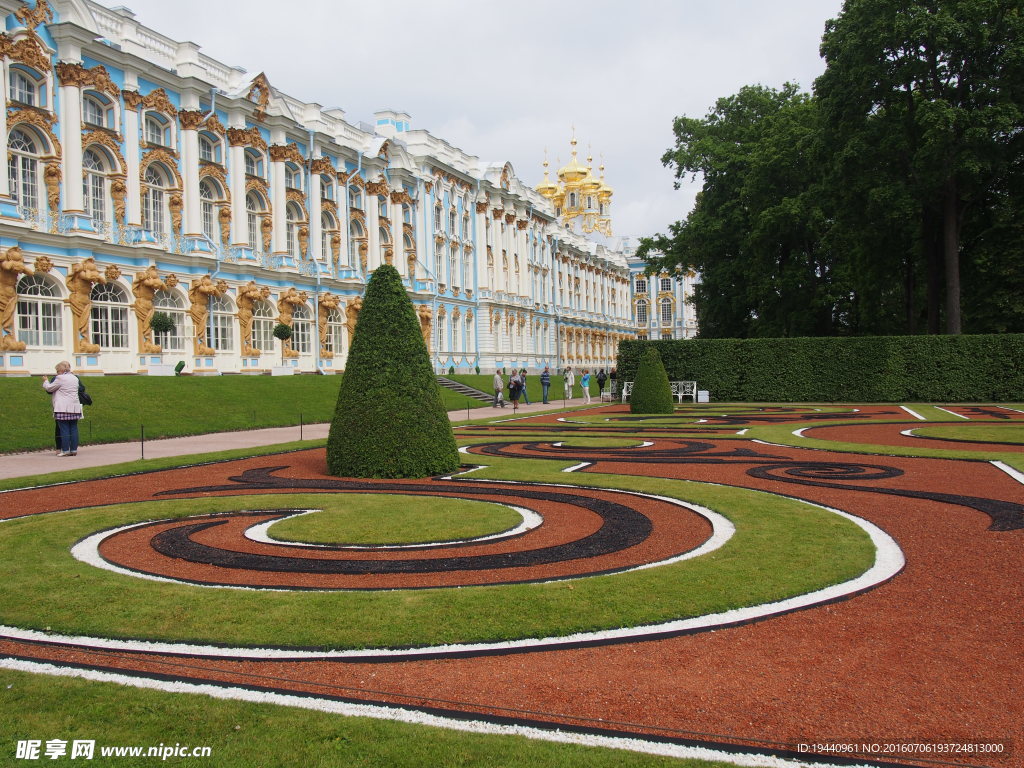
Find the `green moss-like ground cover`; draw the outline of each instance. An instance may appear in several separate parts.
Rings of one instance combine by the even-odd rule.
[[[914,428],[913,433],[918,436],[957,440],[968,442],[988,442],[1024,444],[1024,424],[1011,422],[997,423],[975,424],[971,426],[960,424],[955,424]]]
[[[522,520],[521,514],[507,506],[458,498],[440,499],[425,497],[364,494],[341,494],[317,497],[318,511],[290,518],[271,525],[268,529],[268,536],[281,541],[349,545],[413,544],[463,540],[502,532],[518,525]]]

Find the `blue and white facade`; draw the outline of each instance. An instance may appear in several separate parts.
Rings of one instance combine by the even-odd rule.
[[[697,337],[698,323],[692,297],[700,276],[693,270],[649,275],[645,273],[648,263],[635,257],[637,243],[633,240],[623,238],[617,246],[617,250],[626,256],[630,270],[633,329],[637,338],[654,340],[663,339],[687,339]]]
[[[408,114],[390,109],[376,113],[373,125],[349,123],[343,111],[299,101],[275,89],[265,74],[254,76],[205,56],[194,43],[175,41],[141,25],[130,11],[83,0],[0,0],[6,30],[0,37],[1,90],[8,109],[0,115],[0,132],[7,137],[8,162],[0,165],[0,375],[44,374],[65,358],[81,374],[164,372],[181,360],[195,374],[342,371],[367,279],[378,265],[391,262],[404,276],[437,371],[549,366],[611,367],[619,340],[635,335],[630,270],[625,254],[561,227],[551,202],[521,181],[509,163],[488,163],[414,127]],[[292,337],[282,343],[272,332],[279,323],[291,327]]]

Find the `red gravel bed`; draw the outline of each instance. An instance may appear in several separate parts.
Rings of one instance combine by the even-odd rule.
[[[878,524],[897,541],[907,557],[906,567],[896,578],[855,598],[732,628],[666,639],[563,650],[400,662],[359,663],[195,659],[148,653],[95,652],[56,643],[0,642],[0,653],[11,656],[147,674],[475,713],[726,743],[753,749],[812,741],[924,742],[1014,740],[1020,745],[1024,678],[1024,545],[1024,529],[992,532],[988,515],[956,503],[868,492],[871,488],[970,495],[1024,504],[1024,487],[993,467],[980,462],[865,456],[760,445],[734,439],[715,441],[713,451],[732,451],[741,446],[774,459],[728,458],[716,463],[650,463],[603,460],[584,471],[672,477],[760,489],[828,504]],[[223,481],[248,469],[274,464],[289,465],[278,476],[311,477],[322,474],[323,454],[314,451],[6,494],[3,517],[118,501],[152,500],[154,491]],[[824,462],[882,465],[900,470],[902,475],[875,480],[837,477],[828,488],[783,481],[782,476],[753,477],[746,470],[775,461],[819,465]],[[1018,752],[983,755],[944,754],[939,759],[953,765],[1024,766]],[[892,418],[892,408],[878,407],[874,418]],[[926,759],[908,758],[905,762],[924,766]],[[707,530],[693,529],[689,535],[704,537]],[[871,429],[858,423],[843,430]]]

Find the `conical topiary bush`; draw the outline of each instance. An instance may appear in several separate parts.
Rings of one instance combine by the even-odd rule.
[[[671,414],[674,410],[672,394],[667,374],[657,349],[653,345],[646,348],[641,357],[630,397],[630,413],[643,414]]]
[[[424,477],[457,469],[460,460],[452,428],[433,374],[429,356],[416,314],[397,270],[391,265],[382,265],[375,270],[369,282],[354,334],[327,443],[328,473],[338,476],[392,478]]]

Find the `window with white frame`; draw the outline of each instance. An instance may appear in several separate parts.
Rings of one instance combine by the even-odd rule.
[[[143,180],[142,219],[143,228],[148,230],[158,238],[163,237],[167,231],[166,195],[165,190],[169,185],[167,173],[155,163],[146,168]]]
[[[245,153],[245,173],[250,176],[263,178],[263,156],[258,151],[251,149],[247,149]]]
[[[146,142],[150,144],[164,146],[170,146],[170,129],[169,122],[161,115],[154,113],[147,113],[144,119],[144,129]]]
[[[335,194],[334,182],[327,176],[322,174],[320,176],[320,195],[322,200],[334,200]]]
[[[113,109],[111,103],[104,98],[94,94],[84,94],[82,104],[82,114],[83,120],[86,124],[110,129],[114,129],[113,120]]]
[[[407,204],[403,204],[402,209],[402,215],[403,223],[413,225],[413,217],[412,210],[411,206]]]
[[[274,351],[275,339],[273,335],[273,329],[276,323],[276,311],[270,302],[261,299],[253,303],[252,346],[262,352],[270,353]]]
[[[96,150],[88,149],[83,153],[84,197],[84,206],[86,215],[98,224],[107,221],[107,191],[106,165],[102,156]]]
[[[449,210],[448,223],[448,231],[450,236],[454,236],[457,232],[457,215],[454,207]]]
[[[8,169],[11,194],[18,205],[31,210],[39,210],[39,160],[40,148],[38,142],[28,133],[19,129],[11,130],[8,145]]]
[[[207,342],[208,346],[219,352],[231,351],[233,347],[234,324],[235,314],[231,300],[224,296],[214,296],[210,298],[207,320]]]
[[[38,273],[20,278],[17,287],[18,300],[17,305],[17,338],[30,349],[63,348],[62,323],[62,308],[61,291],[56,281],[48,275]]]
[[[302,173],[298,166],[293,163],[287,163],[285,166],[285,182],[287,187],[299,190],[303,189],[302,182]]]
[[[661,277],[660,280],[660,286],[659,290],[662,292],[671,292],[673,289],[672,282],[672,278],[666,277]]]
[[[217,242],[219,238],[217,227],[214,202],[219,196],[211,181],[204,179],[199,182],[199,191],[202,232],[212,241]]]
[[[452,321],[452,349],[453,353],[458,354],[460,351],[460,340],[459,335],[460,325],[458,319],[453,316]]]
[[[160,345],[165,352],[185,351],[185,312],[186,304],[184,299],[180,293],[174,290],[160,290],[155,293],[153,301],[154,309],[167,315],[173,323],[173,328],[169,331],[154,334],[155,343]]]
[[[446,316],[443,315],[438,318],[437,327],[438,331],[437,342],[437,352],[447,348],[445,328]]]
[[[452,286],[457,285],[461,286],[462,282],[459,272],[459,267],[457,255],[457,249],[455,245],[449,245],[449,281]]]
[[[324,260],[333,258],[332,240],[338,233],[338,228],[337,223],[333,216],[326,212],[321,215],[321,258],[326,259]]]
[[[388,205],[387,198],[383,196],[377,196],[378,214],[379,218],[388,218]]]
[[[93,285],[90,296],[92,304],[90,312],[92,342],[99,345],[103,350],[128,349],[128,299],[126,290],[115,282]]]
[[[251,191],[246,197],[247,233],[250,246],[256,251],[263,251],[263,246],[261,228],[261,223],[262,215],[266,209],[264,202],[258,193]]]
[[[342,354],[345,329],[345,324],[344,319],[340,311],[336,308],[331,308],[327,314],[327,335],[325,341],[325,350],[336,355]]]
[[[641,299],[636,302],[635,308],[637,325],[645,326],[648,322],[648,304],[646,300]]]
[[[312,352],[312,317],[310,309],[304,304],[295,306],[293,315],[292,330],[292,345],[293,349],[301,354],[308,354]]]
[[[667,298],[663,298],[660,302],[661,325],[666,326],[671,325],[673,317],[673,303],[671,299]]]
[[[647,281],[646,277],[637,277],[635,283],[635,292],[639,294],[647,293]]]
[[[440,232],[442,228],[442,208],[440,204],[437,204],[434,209],[434,228],[435,232]]]
[[[32,71],[20,66],[11,66],[9,73],[10,98],[14,101],[31,106],[42,106],[41,87],[45,81]]]
[[[301,258],[303,255],[300,250],[300,244],[298,236],[298,231],[302,223],[302,213],[298,205],[294,203],[288,203],[286,210],[286,247],[288,254],[296,258]]]
[[[362,201],[362,191],[358,186],[352,185],[349,188],[349,204],[351,208],[362,209],[363,206]]]
[[[220,159],[221,149],[220,142],[209,135],[201,132],[198,137],[199,151],[200,160],[213,163],[220,163]]]
[[[356,265],[357,251],[360,244],[366,241],[366,232],[359,220],[353,219],[350,223],[349,244],[348,248],[349,260],[349,265]]]

